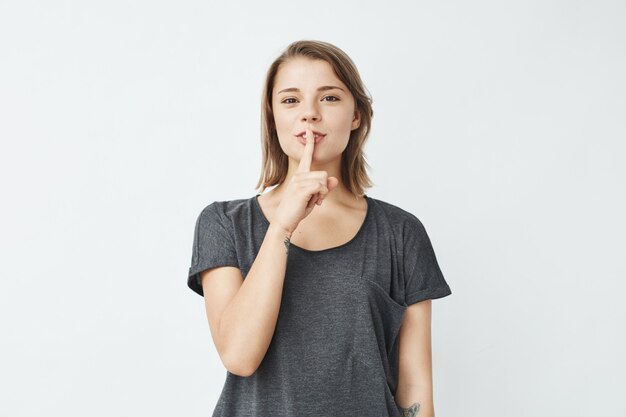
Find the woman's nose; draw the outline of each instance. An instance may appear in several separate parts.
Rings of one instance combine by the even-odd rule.
[[[314,115],[310,114],[305,114],[302,119],[302,121],[306,122],[319,121],[319,116]]]
[[[302,121],[308,122],[311,121],[319,121],[320,116],[319,112],[316,107],[315,104],[309,103],[311,104],[305,105],[302,116]]]

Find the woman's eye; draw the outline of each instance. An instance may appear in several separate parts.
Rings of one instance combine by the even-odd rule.
[[[294,104],[294,102],[297,99],[293,98],[286,98],[280,103],[289,104]],[[334,99],[329,101],[333,102],[338,101],[340,100],[337,97],[333,96],[325,96],[322,100],[329,98],[330,98]],[[295,100],[293,101],[289,101],[291,100]]]

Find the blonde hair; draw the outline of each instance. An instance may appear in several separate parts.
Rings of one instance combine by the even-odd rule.
[[[369,135],[373,116],[372,99],[361,79],[358,71],[350,57],[337,47],[327,42],[312,40],[300,40],[290,44],[270,66],[267,72],[262,96],[261,117],[262,171],[255,188],[262,191],[269,187],[282,183],[286,177],[288,169],[288,156],[283,152],[278,139],[274,118],[272,104],[272,96],[276,74],[280,65],[298,57],[304,57],[315,60],[324,60],[332,66],[337,77],[343,82],[354,97],[356,110],[360,112],[361,121],[359,127],[351,132],[348,144],[341,157],[341,181],[350,192],[357,196],[361,196],[365,193],[365,189],[374,186],[366,171],[369,166],[367,162],[363,151],[364,145]]]

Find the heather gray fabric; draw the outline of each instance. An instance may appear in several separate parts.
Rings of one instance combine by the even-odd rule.
[[[347,415],[368,417],[401,416],[394,399],[397,384],[398,360],[396,337],[405,311],[411,303],[448,296],[451,291],[439,268],[431,242],[421,221],[414,215],[396,206],[366,195],[368,209],[365,221],[355,236],[343,245],[319,251],[312,251],[290,244],[280,310],[275,331],[266,355],[255,373],[248,377],[241,377],[227,371],[225,383],[212,417],[275,417],[290,416],[333,417]],[[228,265],[238,267],[245,278],[261,245],[269,224],[255,196],[251,198],[226,201],[215,201],[203,209],[196,222],[191,265],[187,285],[198,294],[204,295],[199,280],[200,272],[213,267]]]

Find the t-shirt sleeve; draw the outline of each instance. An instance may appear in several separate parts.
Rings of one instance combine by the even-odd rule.
[[[405,286],[405,303],[408,305],[429,299],[437,299],[451,294],[451,290],[442,273],[437,261],[436,256],[429,237],[421,221],[416,216],[411,216],[409,220],[405,223],[404,244],[403,256],[404,260]]]
[[[196,221],[193,240],[191,265],[188,272],[187,285],[195,292],[202,296],[204,296],[200,278],[200,273],[205,270],[220,266],[230,266],[239,267],[233,236],[231,232],[222,210],[213,202],[202,210]]]

